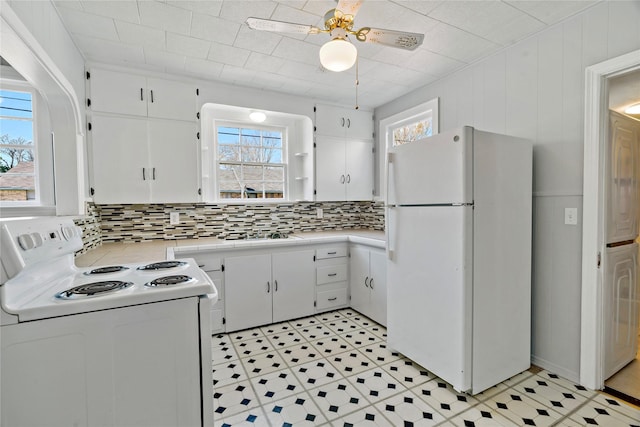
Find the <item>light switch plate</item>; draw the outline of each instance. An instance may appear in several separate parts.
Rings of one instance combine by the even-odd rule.
[[[577,225],[578,221],[577,217],[578,213],[577,208],[565,208],[565,222],[564,220],[565,225]]]
[[[322,219],[323,217],[323,210],[322,208],[318,208],[316,209],[317,219]]]

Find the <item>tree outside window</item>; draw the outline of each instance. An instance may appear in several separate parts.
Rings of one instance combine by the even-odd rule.
[[[247,199],[251,198],[270,199],[285,199],[285,181],[286,171],[284,133],[282,129],[264,128],[255,128],[227,125],[219,125],[216,130],[217,140],[217,167],[218,199]]]

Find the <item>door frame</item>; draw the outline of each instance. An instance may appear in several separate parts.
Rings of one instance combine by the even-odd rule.
[[[604,326],[602,285],[603,279],[602,258],[604,254],[604,238],[606,198],[603,180],[604,172],[608,109],[608,79],[640,68],[640,49],[627,54],[587,67],[585,71],[584,157],[583,192],[582,272],[581,327],[580,362],[580,384],[592,389],[602,389],[604,385],[604,351],[603,342]]]

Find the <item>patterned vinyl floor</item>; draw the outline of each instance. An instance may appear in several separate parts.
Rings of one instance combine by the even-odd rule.
[[[385,348],[386,329],[349,308],[310,317],[212,337],[214,390],[214,411],[215,427],[228,426],[446,426],[477,427],[484,426],[633,426],[640,427],[640,410],[605,394],[586,389],[547,371],[526,371],[476,396],[457,393],[445,382],[401,355]]]

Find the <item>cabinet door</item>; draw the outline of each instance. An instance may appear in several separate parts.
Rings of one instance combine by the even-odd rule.
[[[366,248],[358,247],[352,247],[350,251],[350,280],[351,302],[351,307],[365,315],[369,315],[370,310],[369,265],[369,252]]]
[[[92,125],[91,136],[93,187],[95,191],[94,199],[95,203],[148,203],[150,199],[150,170],[148,166],[147,129],[147,123],[145,119],[113,117],[94,115],[91,120]]]
[[[105,70],[95,69],[90,71],[90,88],[91,110],[99,112],[105,112],[129,115],[147,116],[146,82],[146,78],[142,76],[128,74]]]
[[[198,165],[198,145],[196,135],[196,124],[190,122],[148,119],[150,156],[149,154],[149,162],[152,186],[151,200],[155,203],[195,202],[199,200],[198,191],[199,184]]]
[[[272,254],[273,298],[273,322],[277,322],[312,315],[314,311],[314,304],[315,270],[314,255],[315,251],[311,250],[300,251]]]
[[[345,136],[347,121],[345,114],[346,111],[343,108],[325,105],[317,105],[315,115],[315,130],[316,134],[343,138]]]
[[[316,144],[316,201],[333,201],[345,199],[345,184],[346,180],[345,171],[345,165],[344,142],[342,139],[327,137],[317,137]]]
[[[374,161],[373,156],[373,141],[351,140],[347,140],[345,144],[346,160],[345,172],[346,174],[346,200],[372,200],[373,194],[373,166]]]
[[[345,111],[346,123],[346,130],[345,134],[347,138],[366,139],[372,139],[374,131],[373,116],[371,112],[359,110],[351,109]]]
[[[179,120],[196,121],[196,86],[180,82],[151,78],[147,78],[148,102],[148,113],[149,117],[172,119]]]
[[[225,290],[227,331],[233,331],[271,323],[272,319],[272,295],[273,287],[271,281],[271,254],[243,256],[225,258]]]
[[[369,255],[370,277],[369,286],[371,294],[371,308],[369,316],[374,320],[379,323],[386,326],[387,308],[386,266],[386,254],[382,251],[374,250],[370,250]]]

